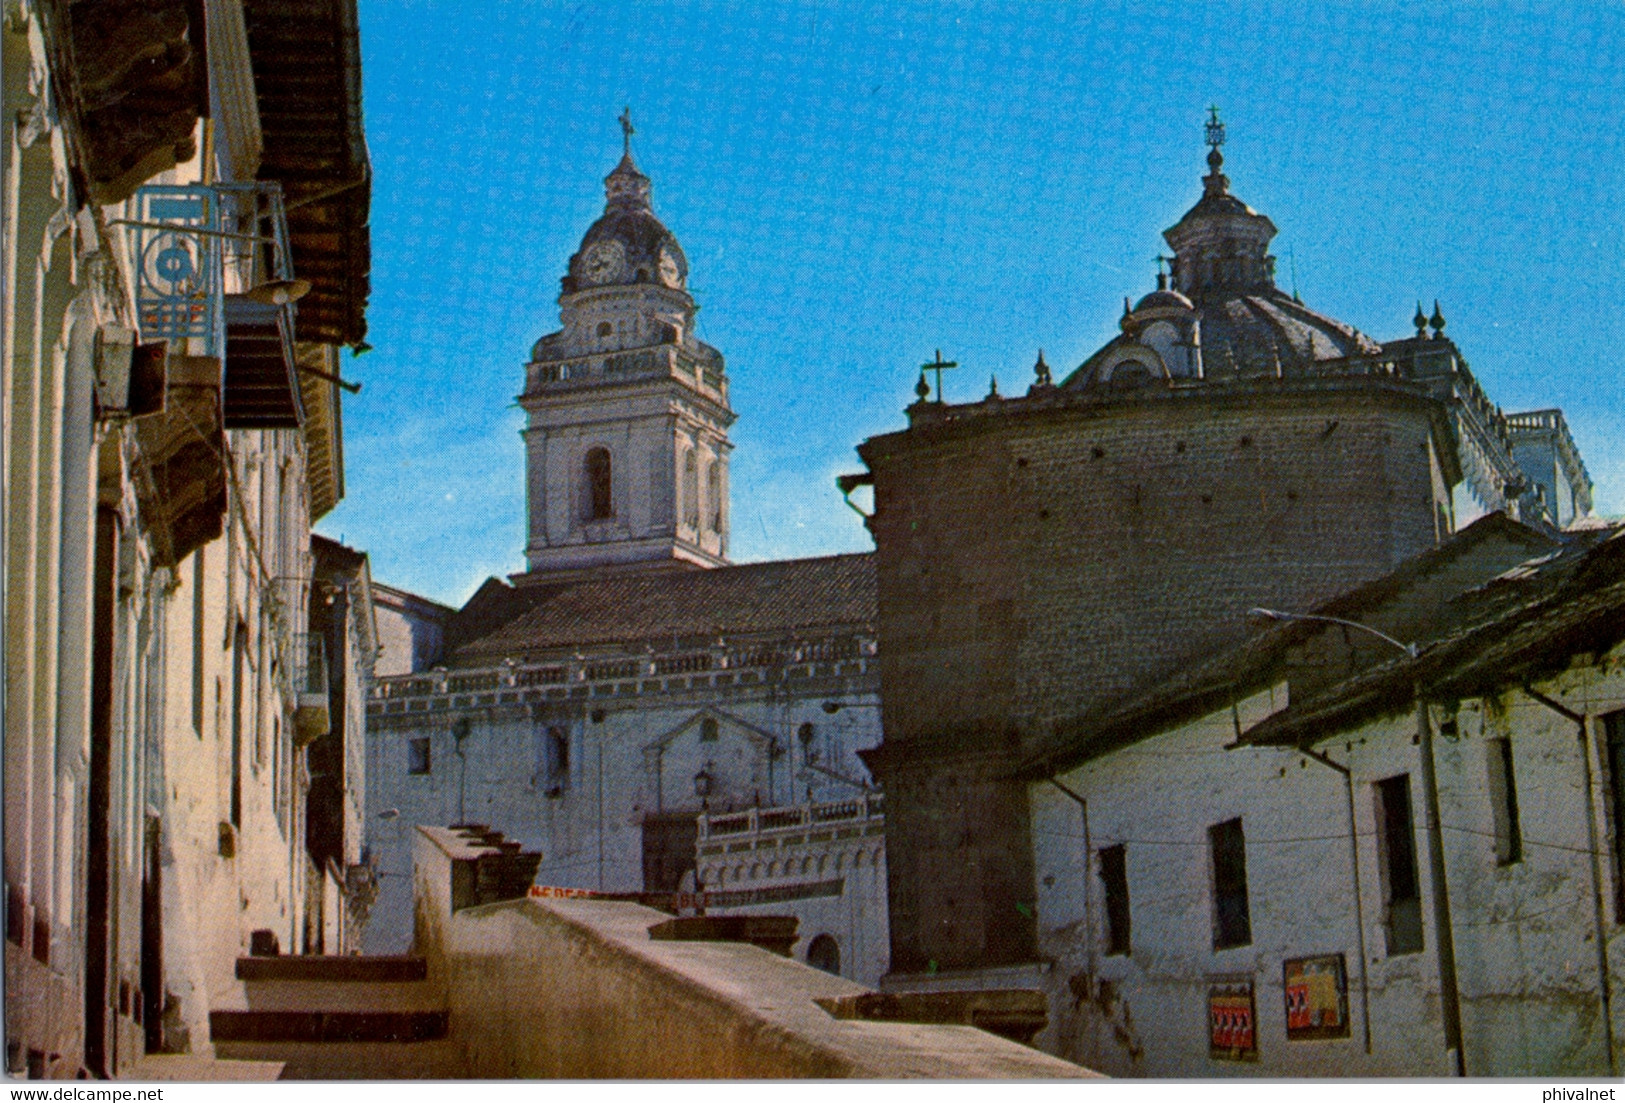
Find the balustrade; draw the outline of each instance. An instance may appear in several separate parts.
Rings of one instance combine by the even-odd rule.
[[[776,807],[718,814],[702,813],[698,820],[698,837],[745,836],[805,828],[809,826],[845,822],[860,822],[883,816],[883,796],[876,791],[856,798],[839,801]]]
[[[802,642],[791,646],[768,644],[732,647],[720,643],[708,650],[619,658],[576,659],[525,668],[510,662],[497,669],[466,671],[378,679],[371,688],[371,696],[378,700],[394,700],[448,693],[461,694],[490,692],[507,687],[534,688],[584,682],[629,681],[634,679],[676,677],[719,671],[763,670],[763,678],[773,679],[772,670],[799,665],[861,662],[874,656],[876,649],[873,641],[855,636]]]

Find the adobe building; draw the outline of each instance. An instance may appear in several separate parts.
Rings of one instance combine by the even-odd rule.
[[[887,793],[892,977],[895,987],[963,983],[994,987],[1040,987],[1028,789],[1009,769],[1039,741],[1059,737],[1098,710],[1243,640],[1250,607],[1303,610],[1392,571],[1482,513],[1500,511],[1549,528],[1588,512],[1590,482],[1558,413],[1546,412],[1528,432],[1486,399],[1435,309],[1431,320],[1418,311],[1416,335],[1384,344],[1313,310],[1274,285],[1273,223],[1231,194],[1222,167],[1223,128],[1214,118],[1202,198],[1164,235],[1175,255],[1157,289],[1123,311],[1120,334],[1057,385],[1041,355],[1028,393],[953,406],[929,400],[923,373],[906,430],[869,439],[859,449],[873,484],[884,743],[864,756]],[[1541,456],[1524,456],[1524,442],[1539,440]]]

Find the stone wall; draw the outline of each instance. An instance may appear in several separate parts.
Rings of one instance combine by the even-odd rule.
[[[1373,385],[1350,388],[1231,396],[1205,394],[1012,413],[927,424],[867,443],[862,451],[874,471],[887,739],[898,741],[1014,726],[1025,735],[1111,695],[1142,685],[1244,634],[1244,611],[1255,604],[1300,610],[1386,572],[1440,539],[1438,506],[1448,507],[1429,403]]]
[[[1388,571],[1448,533],[1451,463],[1442,407],[1382,377],[1289,381],[1091,401],[1060,393],[950,408],[916,404],[910,430],[870,440],[859,449],[874,475],[885,745],[867,757],[888,794],[894,971],[1006,964],[1032,953],[1030,888],[1020,856],[1029,851],[1023,795],[996,777],[1036,735],[1240,640],[1250,606],[1301,610]]]
[[[1089,1071],[970,1026],[835,1018],[815,1001],[861,996],[870,990],[746,943],[653,940],[649,929],[670,917],[629,902],[583,899],[518,900],[451,911],[450,854],[438,840],[450,833],[427,831],[417,835],[418,951],[428,956],[431,978],[443,978],[450,1008],[450,1038],[461,1057],[461,1074],[501,1078],[866,1078],[947,1077],[1014,1079],[1091,1076]]]

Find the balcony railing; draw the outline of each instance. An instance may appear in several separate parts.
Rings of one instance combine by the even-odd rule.
[[[135,291],[143,341],[183,342],[198,340],[202,356],[223,357],[225,346],[224,294],[244,291],[267,280],[291,280],[294,276],[280,185],[273,181],[206,185],[145,185],[131,198],[133,217],[117,221],[128,229],[131,255],[136,270]],[[292,335],[293,302],[280,305],[288,321],[284,332]]]
[[[325,649],[325,637],[319,633],[294,633],[293,638],[294,665],[293,670],[295,692],[301,695],[314,694],[326,695],[328,691],[328,673]]]
[[[884,817],[883,793],[873,792],[859,797],[839,801],[750,810],[719,815],[701,814],[698,820],[698,838],[753,836],[764,833],[795,830],[835,823],[860,822]]]
[[[852,635],[787,643],[739,644],[721,642],[703,651],[690,645],[667,653],[554,659],[533,665],[507,664],[494,668],[403,675],[378,679],[370,689],[370,697],[379,702],[430,697],[496,695],[515,690],[562,693],[573,687],[589,686],[595,694],[630,692],[625,686],[649,688],[649,679],[669,683],[738,684],[780,676],[786,671],[862,674],[871,669],[876,647],[872,637]]]

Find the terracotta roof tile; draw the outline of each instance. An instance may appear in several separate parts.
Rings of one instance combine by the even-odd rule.
[[[808,629],[873,624],[878,614],[873,555],[854,554],[822,558],[780,561],[672,573],[615,575],[560,586],[543,596],[523,614],[485,636],[457,649],[455,661],[466,662],[560,648],[637,642],[661,637],[789,632]]]

